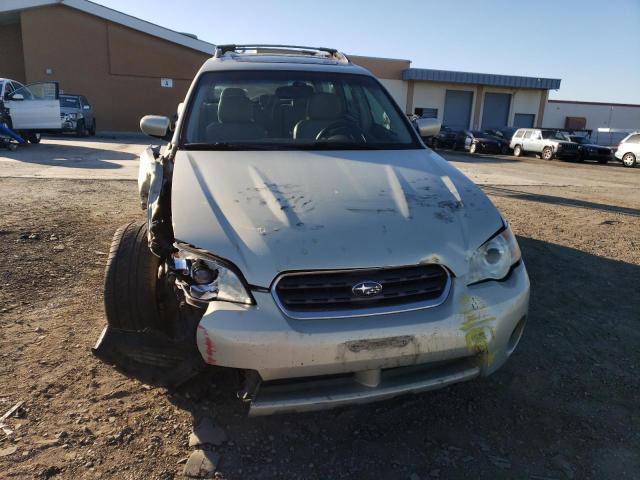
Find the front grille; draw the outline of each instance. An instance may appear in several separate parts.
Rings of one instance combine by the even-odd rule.
[[[444,301],[444,295],[448,289],[450,280],[448,271],[439,264],[426,264],[403,267],[333,271],[324,271],[286,274],[281,277],[275,286],[275,295],[281,307],[287,312],[323,312],[350,311],[364,309],[381,309],[433,302],[439,300]],[[354,292],[354,287],[362,284],[369,285],[378,285],[382,287],[381,292],[366,296],[362,293]]]
[[[579,145],[574,143],[561,143],[562,147],[561,148],[565,151],[577,151],[579,147]]]

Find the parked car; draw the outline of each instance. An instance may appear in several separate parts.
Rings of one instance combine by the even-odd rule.
[[[503,127],[501,128],[489,128],[484,130],[484,132],[493,137],[498,138],[501,142],[501,153],[505,155],[511,153],[510,143],[512,138],[514,134],[517,129],[510,127]]]
[[[94,113],[90,104],[85,96],[79,95],[64,94],[60,96],[62,127],[63,132],[75,132],[78,137],[85,137],[91,135],[95,135],[96,131],[96,121]]]
[[[458,132],[454,144],[454,149],[459,149],[461,148],[470,152],[471,153],[501,153],[502,142],[501,140],[484,132],[477,130],[463,130]]]
[[[625,137],[619,144],[615,153],[616,158],[622,161],[623,165],[627,167],[633,167],[638,164],[638,159],[640,156],[640,132],[634,132]]]
[[[434,149],[445,148],[452,148],[457,136],[458,131],[448,126],[443,125],[437,135],[430,137],[429,142],[427,142],[427,145]]]
[[[179,384],[207,364],[236,369],[244,379],[238,396],[250,403],[250,414],[311,410],[384,399],[405,393],[429,390],[495,372],[517,348],[528,314],[529,280],[513,230],[481,189],[423,143],[398,105],[375,77],[336,50],[305,47],[268,47],[269,54],[254,53],[259,46],[219,46],[195,77],[173,132],[168,117],[148,116],[140,120],[143,133],[172,141],[164,153],[150,147],[141,155],[139,181],[141,202],[148,210],[148,221],[123,225],[115,234],[106,271],[104,294],[107,326],[93,352],[102,359],[161,384]],[[417,119],[421,137],[430,137],[441,127],[436,119]],[[291,109],[292,86],[305,90],[300,109]],[[291,130],[280,121],[285,112],[294,122]]]
[[[592,143],[588,137],[570,135],[571,141],[578,144],[578,160],[583,161],[589,159],[596,160],[602,164],[606,164],[611,157],[612,151],[610,148],[598,145]]]
[[[561,131],[546,129],[538,129],[522,128],[517,130],[511,140],[510,147],[513,151],[515,156],[517,157],[525,153],[535,153],[545,160],[551,160],[555,158],[562,159],[576,159],[578,156],[578,144],[572,142],[568,135]]]
[[[62,126],[59,96],[59,88],[57,82],[38,82],[26,85],[11,79],[0,78],[0,108],[9,127],[31,143],[39,143],[42,131],[60,131]]]

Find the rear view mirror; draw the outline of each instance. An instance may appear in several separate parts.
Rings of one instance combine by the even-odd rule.
[[[24,100],[24,96],[21,94],[17,93],[10,97],[10,101],[11,100],[21,101]]]
[[[437,135],[440,131],[441,127],[441,122],[434,118],[420,118],[416,120],[419,134],[422,137],[429,137]]]
[[[140,126],[142,132],[150,136],[157,138],[166,139],[169,132],[170,123],[170,119],[164,116],[148,115],[141,119]]]

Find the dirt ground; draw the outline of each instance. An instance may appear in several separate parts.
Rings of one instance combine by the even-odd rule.
[[[519,239],[532,284],[530,319],[520,348],[496,375],[432,392],[364,406],[307,414],[248,419],[225,371],[210,370],[174,392],[142,385],[98,361],[90,351],[104,325],[102,298],[103,271],[112,234],[118,225],[140,217],[135,182],[21,178],[0,178],[0,324],[0,416],[20,400],[25,404],[4,423],[15,433],[9,438],[0,429],[0,479],[179,479],[189,452],[188,439],[194,420],[208,414],[224,429],[229,440],[216,450],[221,456],[218,477],[228,479],[255,478],[462,479],[466,478],[563,479],[640,478],[640,170],[587,164],[570,166],[578,176],[590,177],[594,186],[486,185],[482,186],[510,222]],[[566,168],[555,161],[543,168]]]

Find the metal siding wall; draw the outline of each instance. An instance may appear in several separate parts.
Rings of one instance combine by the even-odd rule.
[[[511,94],[488,92],[485,94],[481,125],[483,128],[498,127],[503,127],[508,125],[510,102],[511,104]]]
[[[473,96],[473,92],[469,91],[455,90],[446,90],[445,103],[443,119],[443,124],[451,127],[464,129],[469,128],[469,124],[471,116]]]

